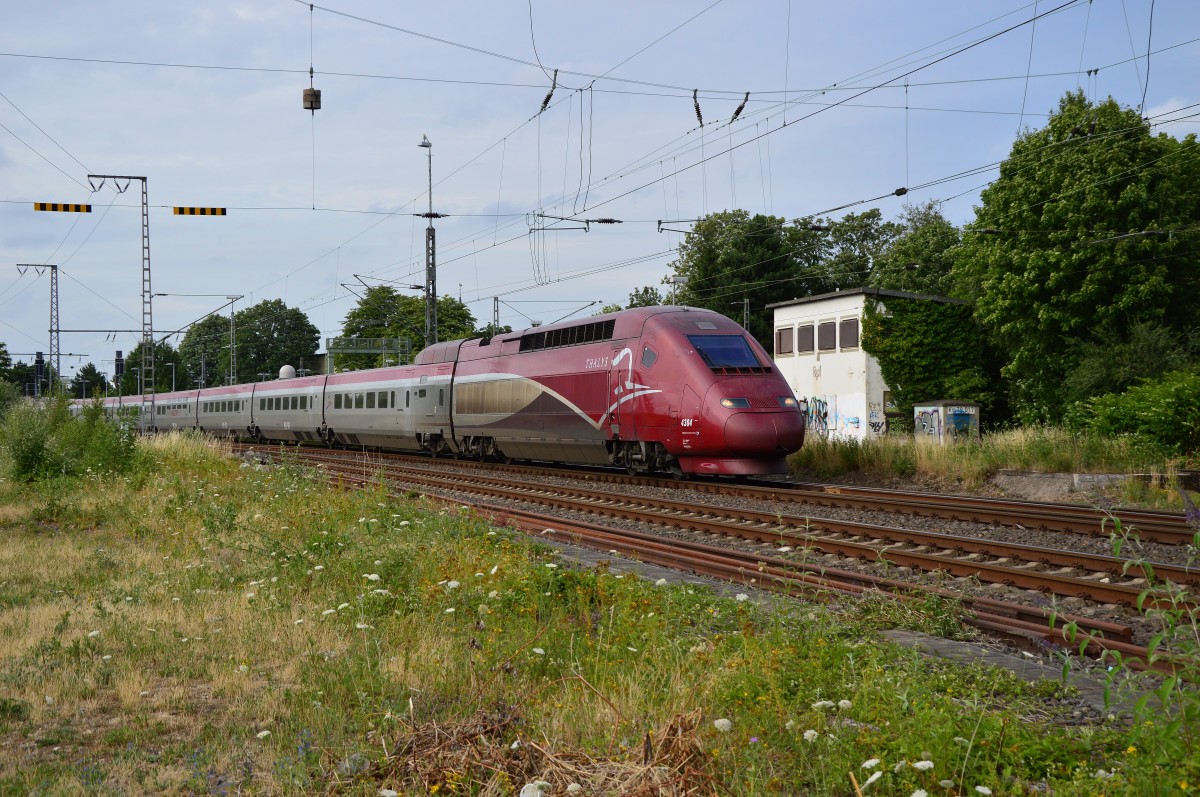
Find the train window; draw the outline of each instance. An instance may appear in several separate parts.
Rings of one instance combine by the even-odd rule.
[[[265,411],[266,407],[265,408],[266,399],[264,398],[260,398],[260,403],[259,410],[261,411]]]
[[[378,407],[386,409],[388,406],[388,393],[385,391],[380,391],[378,394]]]
[[[334,409],[342,409],[342,394],[334,394]]]
[[[291,396],[291,409],[295,410],[299,409],[299,396]]]
[[[641,361],[644,367],[650,367],[657,361],[657,353],[650,346],[645,346],[643,349]]]
[[[390,406],[396,409],[397,405],[396,402],[395,391],[390,391]]]
[[[371,409],[375,408],[376,393],[373,391],[366,393],[366,408]]]
[[[817,340],[818,350],[823,351],[830,351],[836,349],[836,327],[835,322],[831,321],[822,322],[817,325]]]
[[[814,351],[814,325],[810,323],[801,325],[797,329],[796,352],[800,354],[811,353]]]
[[[855,318],[844,319],[839,322],[839,334],[840,344],[842,349],[855,349],[859,347],[859,320],[856,316]]]
[[[438,402],[438,406],[444,406],[444,389],[439,389]]]
[[[362,393],[357,393],[354,397],[354,405],[356,409],[364,409],[364,397]]]
[[[418,390],[417,395],[418,398],[425,398],[427,394],[427,390],[422,388]]]
[[[792,327],[776,329],[775,336],[775,356],[790,355],[794,353],[794,344],[793,346],[794,330]]]
[[[303,411],[307,410],[307,396],[301,396],[299,399],[299,409]]]
[[[411,391],[405,391],[405,406],[407,409],[410,405]]]
[[[689,335],[688,338],[706,364],[711,368],[721,368],[762,367],[743,335]]]

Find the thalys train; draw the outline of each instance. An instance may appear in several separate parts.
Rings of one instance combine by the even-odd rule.
[[[805,419],[790,388],[760,345],[735,322],[709,310],[672,306],[633,309],[483,338],[439,342],[422,350],[410,365],[157,394],[152,408],[137,396],[106,398],[109,411],[131,413],[148,430],[192,429],[232,439],[374,448],[506,461],[527,460],[619,466],[636,473],[743,475],[787,472],[786,456],[802,447]]]

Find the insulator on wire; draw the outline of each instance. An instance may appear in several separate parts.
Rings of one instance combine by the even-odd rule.
[[[698,89],[693,90],[693,98],[696,116],[701,127],[704,125],[702,114],[698,101]]]
[[[741,103],[736,108],[730,121],[731,125],[739,117],[747,104],[750,93],[751,92],[747,91]]]
[[[908,193],[908,189],[905,187],[901,187],[896,189],[893,193],[897,197],[906,195]]]
[[[558,69],[556,68],[553,75],[551,89],[545,97],[541,105],[539,112],[539,114],[546,110],[550,102],[556,88]]]

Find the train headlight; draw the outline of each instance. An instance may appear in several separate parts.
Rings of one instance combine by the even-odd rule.
[[[723,398],[720,403],[723,407],[732,409],[735,408],[741,408],[743,409],[751,407],[749,399],[745,398]]]
[[[781,407],[787,409],[798,409],[798,403],[794,397],[790,396],[780,396],[776,398]]]

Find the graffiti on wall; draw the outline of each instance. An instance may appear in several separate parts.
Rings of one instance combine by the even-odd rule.
[[[881,403],[870,402],[868,412],[868,425],[871,432],[876,435],[881,435],[886,433],[887,429],[887,421]]]
[[[914,416],[916,432],[919,436],[923,434],[941,438],[941,414],[936,410],[918,410]]]
[[[837,410],[837,396],[812,396],[800,400],[801,405],[805,408],[806,432],[825,436],[836,433],[846,433],[855,434],[862,428],[862,420],[859,414],[842,414]]]

